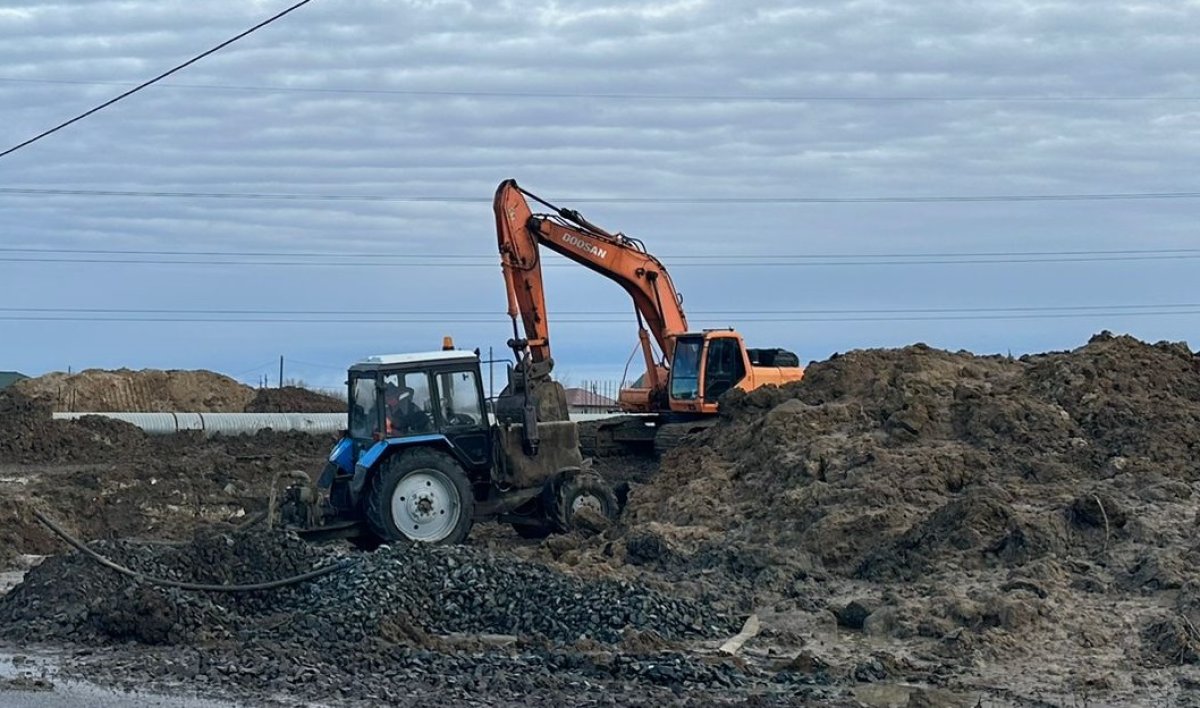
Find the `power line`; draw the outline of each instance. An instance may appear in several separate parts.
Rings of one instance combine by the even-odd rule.
[[[1189,260],[1200,258],[1200,253],[1180,253],[1176,254],[1148,255],[1079,256],[1021,258],[973,258],[909,260],[868,260],[790,261],[783,259],[753,261],[723,262],[715,260],[679,263],[671,269],[681,269],[713,267],[727,268],[846,267],[937,265],[1035,264],[1068,263],[1162,261]],[[299,267],[324,269],[341,268],[395,268],[416,266],[423,268],[498,268],[500,263],[470,262],[424,262],[417,264],[410,262],[381,262],[373,260],[338,262],[256,260],[201,260],[150,258],[137,259],[115,258],[53,258],[0,256],[0,263],[153,265],[261,267]],[[574,268],[574,264],[550,262],[542,265],[545,269]]]
[[[1027,313],[1054,312],[1076,313],[1148,310],[1200,309],[1200,303],[1153,303],[1148,304],[1053,305],[982,307],[869,308],[865,309],[847,308],[819,309],[810,308],[765,310],[759,309],[690,309],[690,315],[742,315],[747,316],[877,314]],[[0,313],[138,314],[157,315],[293,315],[297,316],[342,315],[393,317],[397,314],[394,310],[331,309],[313,310],[289,309],[219,309],[35,307],[0,307]],[[482,317],[507,318],[506,312],[498,310],[437,310],[415,311],[406,309],[403,314],[407,317],[436,317],[441,318]],[[555,311],[550,313],[551,317],[612,316],[626,316],[632,313],[625,310],[610,311],[588,310],[584,311]],[[315,366],[328,366],[312,362],[300,362]]]
[[[279,363],[275,360],[273,360],[241,372],[233,374],[230,374],[231,377],[237,379],[242,377],[250,373],[254,373],[266,369],[272,369]]]
[[[293,357],[287,357],[287,362],[318,368],[328,369],[340,371],[344,371],[346,367],[343,365],[338,366],[327,364],[318,363],[301,360]]]
[[[416,324],[439,325],[481,324],[504,324],[498,319],[466,319],[350,318],[199,318],[153,317],[33,316],[0,315],[0,321],[58,322],[153,323],[293,324]],[[905,315],[763,318],[739,318],[738,323],[824,323],[922,321],[1001,320],[1073,319],[1084,320],[1097,318],[1200,315],[1200,309],[1177,310],[1131,311],[1098,311],[1094,312],[965,314],[939,315]],[[586,319],[558,319],[554,324],[579,325],[616,324],[627,326],[630,321],[626,318],[608,320]],[[711,322],[716,327],[724,323]]]
[[[893,95],[779,94],[697,93],[551,91],[533,91],[416,89],[291,87],[268,85],[169,83],[161,88],[272,93],[367,95],[423,97],[586,99],[635,101],[821,103],[905,103],[928,102],[953,103],[1066,103],[1089,102],[1183,102],[1200,100],[1200,96],[1186,95],[986,95],[972,96],[950,95]],[[24,84],[105,86],[131,86],[131,82],[0,77],[1,82]]]
[[[312,1],[313,0],[301,0],[295,4],[254,26],[159,75],[134,87],[95,107],[0,153],[1,158],[57,132],[130,96],[172,75],[272,23]]]
[[[792,260],[887,258],[892,259],[927,258],[955,258],[1128,255],[1171,255],[1200,254],[1200,248],[1156,248],[1152,249],[1099,249],[1030,251],[928,252],[852,253],[755,254],[749,253],[717,254],[668,254],[660,257],[672,260],[722,260],[765,258]],[[206,251],[184,250],[106,249],[0,246],[0,252],[21,253],[163,256],[230,257],[347,258],[347,252],[283,251]],[[401,259],[405,261],[416,259],[462,259],[485,260],[494,265],[495,256],[457,253],[394,253],[372,252],[361,254],[376,259]]]
[[[901,204],[936,203],[1055,202],[1127,201],[1160,200],[1186,200],[1200,198],[1200,191],[1180,191],[1174,192],[1053,193],[1049,194],[939,195],[892,195],[849,197],[813,197],[791,196],[756,197],[684,196],[645,197],[633,196],[593,197],[565,197],[560,200],[565,203],[725,205],[744,204],[753,205],[894,203]],[[452,195],[391,195],[264,193],[66,189],[0,187],[0,196],[97,197],[206,199],[262,201],[362,202],[490,204],[493,198]]]
[[[72,316],[14,315],[0,315],[0,320],[6,321],[81,322],[102,322],[197,323],[331,323],[364,324],[506,324],[501,317],[486,319],[429,319],[395,318],[253,318],[191,317],[186,318],[178,317]],[[630,321],[625,319],[598,320],[594,319],[558,320],[564,324],[626,324]]]

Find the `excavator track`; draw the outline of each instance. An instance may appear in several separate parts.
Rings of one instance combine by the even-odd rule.
[[[654,454],[654,440],[656,429],[652,418],[633,415],[623,415],[601,420],[580,422],[578,426],[581,451],[585,457],[612,457],[629,455],[649,456]]]
[[[654,451],[659,458],[687,442],[691,437],[700,433],[712,426],[718,421],[714,419],[662,424],[658,426],[654,440]]]
[[[665,423],[648,416],[627,415],[596,421],[585,421],[578,424],[580,444],[583,456],[598,458],[625,456],[660,457],[688,441],[690,437],[716,424],[715,418],[690,421]]]

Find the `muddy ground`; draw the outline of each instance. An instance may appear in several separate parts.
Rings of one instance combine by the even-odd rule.
[[[918,345],[898,350],[856,351],[811,365],[801,383],[724,399],[721,422],[658,462],[626,457],[598,460],[602,474],[634,483],[625,516],[608,530],[526,541],[498,525],[477,525],[468,546],[456,549],[390,549],[366,555],[345,546],[307,547],[284,535],[240,532],[235,526],[263,507],[273,478],[282,471],[319,469],[330,440],[265,433],[245,439],[153,438],[111,421],[49,422],[34,402],[0,398],[0,555],[62,553],[28,513],[36,505],[107,553],[151,574],[201,582],[250,582],[342,563],[337,572],[283,591],[229,596],[160,589],[120,578],[74,555],[53,556],[0,601],[0,635],[8,644],[72,652],[62,672],[112,684],[264,701],[323,701],[333,705],[438,702],[454,705],[594,704],[921,705],[1200,705],[1200,514],[1200,364],[1188,346],[1101,335],[1077,350],[1014,359],[945,352]],[[717,650],[753,614],[762,629],[732,658]]]

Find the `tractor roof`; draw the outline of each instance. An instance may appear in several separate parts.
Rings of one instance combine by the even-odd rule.
[[[451,350],[449,351],[440,351],[402,354],[391,354],[370,356],[354,364],[352,368],[359,369],[375,368],[386,366],[398,366],[432,364],[442,364],[459,362],[466,363],[477,363],[480,359],[473,351]]]

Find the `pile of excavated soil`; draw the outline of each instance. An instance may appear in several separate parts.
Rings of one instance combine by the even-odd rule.
[[[669,456],[653,483],[638,490],[630,506],[634,519],[703,527],[723,534],[727,540],[783,547],[813,554],[826,570],[854,577],[915,580],[939,566],[1012,567],[1043,557],[1092,548],[1100,530],[1110,543],[1148,540],[1133,508],[1143,501],[1189,496],[1187,484],[1200,478],[1200,362],[1184,344],[1148,345],[1128,337],[1099,336],[1077,351],[1012,359],[943,352],[919,345],[897,350],[857,351],[812,365],[801,383],[729,398],[722,403],[724,421],[692,445]]]
[[[134,426],[92,415],[75,421],[52,421],[48,406],[11,391],[0,392],[0,565],[16,554],[43,554],[63,549],[31,516],[30,509],[38,507],[84,538],[118,538],[127,536],[186,537],[198,526],[216,521],[237,520],[265,508],[272,484],[278,475],[297,469],[316,475],[321,469],[332,440],[325,436],[264,431],[248,436],[204,438],[198,434],[148,436]]]
[[[13,390],[29,398],[48,405],[55,411],[111,412],[130,411],[146,412],[171,411],[206,412],[243,412],[255,396],[254,389],[226,376],[205,370],[107,370],[89,369],[71,374],[56,372],[20,381],[13,385]]]
[[[315,391],[298,387],[286,386],[282,388],[261,388],[256,391],[254,397],[245,407],[245,412],[260,413],[292,412],[299,413],[344,413],[348,404],[343,400]]]
[[[87,416],[72,422],[51,420],[49,404],[43,400],[33,399],[16,390],[0,391],[0,464],[32,461],[52,463],[91,462],[109,462],[134,456],[145,447],[146,436],[139,428],[122,422],[95,416]]]
[[[1127,668],[1200,663],[1200,547],[1195,538],[1200,480],[1200,361],[1185,344],[1151,344],[1103,333],[1077,350],[1014,358],[944,352],[920,344],[896,350],[854,351],[810,366],[803,382],[724,398],[721,423],[665,458],[659,475],[631,494],[623,559],[631,565],[685,575],[718,570],[747,588],[753,602],[775,601],[816,618],[834,616],[841,626],[883,640],[902,640],[969,672],[981,656],[994,661],[998,675],[1035,677],[1053,690],[1115,695],[1150,685]]]

